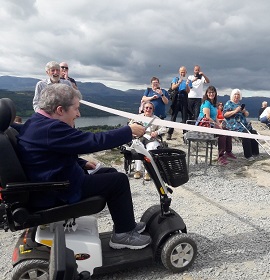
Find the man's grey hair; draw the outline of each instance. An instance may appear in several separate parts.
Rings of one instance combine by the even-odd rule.
[[[74,89],[74,88],[64,84],[56,83],[58,84],[53,84],[49,85],[45,88],[42,90],[40,100],[38,101],[38,105],[40,109],[44,110],[46,113],[51,114],[55,112],[58,106],[62,106],[65,111],[67,111],[69,107],[73,105],[74,103],[74,98],[77,97],[80,101],[82,98],[82,96],[79,90]]]
[[[52,68],[56,68],[60,69],[60,67],[59,63],[54,61],[51,61],[47,63],[45,67],[45,71],[47,72],[48,70]]]

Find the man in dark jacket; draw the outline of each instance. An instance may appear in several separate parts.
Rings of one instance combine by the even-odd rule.
[[[40,182],[53,181],[63,181],[67,180],[71,183],[69,190],[65,192],[49,192],[36,194],[32,199],[34,207],[49,207],[58,205],[62,203],[74,203],[84,198],[99,195],[105,197],[114,223],[114,231],[110,243],[110,247],[118,249],[124,248],[139,249],[146,247],[152,241],[149,236],[138,234],[145,229],[145,223],[135,223],[132,200],[128,178],[125,174],[117,172],[114,168],[102,168],[93,175],[86,174],[85,170],[96,168],[94,163],[78,158],[78,154],[85,154],[113,148],[131,141],[133,135],[143,136],[145,129],[136,123],[112,131],[97,133],[83,132],[75,128],[75,119],[80,116],[79,107],[82,96],[80,92],[69,86],[61,84],[53,84],[43,90],[38,103],[39,109],[23,126],[18,137],[18,148],[22,164],[30,181]]]

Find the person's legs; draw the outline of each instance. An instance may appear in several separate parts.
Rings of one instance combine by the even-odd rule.
[[[159,143],[156,139],[155,141],[149,142],[150,143],[146,144],[146,148],[148,152],[150,150],[154,150],[157,149],[160,145],[160,141]]]
[[[221,157],[225,154],[226,148],[226,136],[220,135],[218,138],[218,155],[219,159]]]
[[[226,148],[225,149],[227,153],[231,153],[232,151],[232,137],[230,136],[225,136],[226,138]]]
[[[109,246],[115,249],[121,249],[125,248],[134,249],[143,249],[151,243],[151,237],[147,235],[142,235],[138,233],[143,231],[145,227],[145,223],[141,222],[137,224],[135,222],[131,193],[128,179],[126,175],[118,172],[114,169],[107,169],[106,173],[102,173],[102,169],[95,174],[91,175],[85,175],[85,179],[82,188],[82,197],[86,197],[98,195],[105,197],[106,201],[114,223],[114,229],[109,244]]]
[[[266,124],[266,125],[270,123],[266,116],[260,119],[261,124],[262,123]]]
[[[226,138],[226,144],[225,148],[226,154],[225,154],[227,159],[231,159],[236,160],[237,158],[232,152],[232,137],[230,136],[225,136]]]
[[[251,139],[247,138],[242,138],[242,145],[244,153],[245,158],[249,158],[252,157]]]
[[[259,154],[259,148],[258,143],[255,139],[251,139],[251,145],[252,155],[254,156],[258,156]]]
[[[156,140],[151,142],[150,142],[147,144],[146,145],[147,152],[148,151],[157,149],[160,145],[160,142]],[[150,181],[151,179],[150,175],[148,173],[146,169],[145,171],[144,180],[146,181]]]
[[[199,115],[200,112],[201,100],[200,98],[195,98],[194,101],[194,118],[197,119]]]
[[[101,195],[105,198],[115,226],[115,233],[122,233],[132,231],[135,227],[135,221],[131,193],[128,178],[125,174],[116,171],[115,169],[108,170],[103,174],[102,169],[96,173],[92,175],[85,175],[85,179],[82,188],[82,198],[85,198],[97,195]]]
[[[135,171],[137,171],[141,172],[142,167],[142,163],[141,160],[135,160]]]
[[[188,117],[191,121],[192,120],[198,119],[194,117],[194,98],[188,98],[188,109],[189,115]]]
[[[220,135],[218,138],[218,163],[222,165],[224,165],[228,164],[228,162],[225,156],[223,155],[225,155],[226,147],[226,136]]]
[[[254,139],[250,139],[251,141],[251,147],[252,155],[256,156],[259,155],[259,147],[258,142]],[[258,131],[254,130],[249,131],[253,134],[257,134],[257,132]]]
[[[182,123],[186,123],[186,122],[188,118],[188,98],[186,93],[182,98]]]
[[[179,111],[178,103],[177,103],[172,112],[171,119],[171,121],[175,122]],[[174,130],[174,128],[169,128],[168,133],[168,135],[167,140],[171,140],[171,135],[173,134]]]

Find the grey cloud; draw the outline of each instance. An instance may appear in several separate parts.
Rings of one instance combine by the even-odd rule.
[[[178,74],[179,66],[185,65],[190,75],[193,71],[194,64],[199,64],[210,79],[212,84],[223,90],[236,87],[253,91],[269,90],[267,60],[270,54],[269,48],[270,38],[268,34],[270,2],[264,0],[259,3],[240,0],[219,1],[207,0],[179,1],[175,0],[161,1],[163,0],[149,1],[138,0],[122,1],[118,0],[110,1],[79,0],[75,1],[28,0],[21,3],[17,1],[5,1],[0,10],[0,22],[2,26],[0,35],[4,43],[0,48],[0,75],[6,74],[24,76],[45,77],[44,66],[49,60],[66,61],[70,64],[70,73],[78,80],[90,81],[94,80],[116,85],[126,83],[130,88],[143,87],[149,83],[151,76],[155,75],[160,78],[164,87],[168,88],[172,78]],[[4,19],[12,19],[10,24]]]

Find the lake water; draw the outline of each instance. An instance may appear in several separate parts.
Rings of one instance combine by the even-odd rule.
[[[76,119],[75,122],[76,127],[84,127],[91,126],[104,125],[115,126],[119,124],[122,125],[126,125],[128,120],[126,118],[118,116],[108,116],[106,117],[81,117]],[[255,118],[248,118],[249,121],[257,121],[257,119]],[[182,120],[179,118],[177,118],[177,122],[179,122]],[[23,118],[23,122],[25,122],[27,119],[28,118]],[[167,116],[166,120],[170,120],[169,116]]]
[[[127,123],[127,119],[122,117],[116,116],[109,116],[105,117],[81,117],[76,119],[75,122],[76,127],[84,127],[91,126],[104,125],[115,126],[119,124],[122,125],[126,125]],[[23,118],[23,124],[25,121],[29,118]]]
[[[81,117],[76,119],[75,122],[76,127],[83,127],[92,126],[103,125],[114,126],[119,124],[122,125],[126,125],[128,120],[125,118],[117,116],[108,116],[106,117]]]

